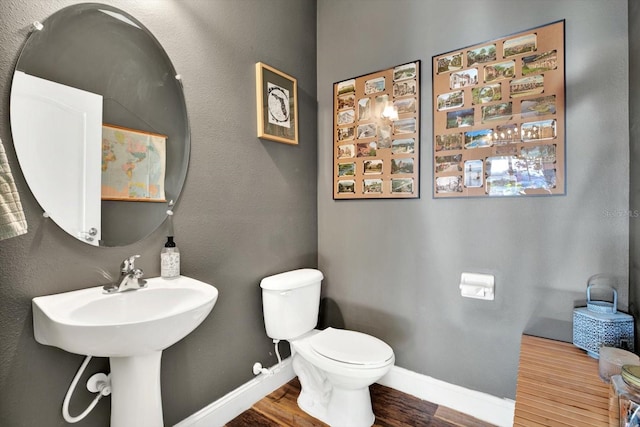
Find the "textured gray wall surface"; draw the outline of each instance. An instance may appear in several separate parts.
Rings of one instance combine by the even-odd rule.
[[[628,305],[629,229],[628,42],[627,1],[573,0],[452,0],[352,1],[326,0],[318,1],[318,236],[319,268],[325,273],[324,296],[332,302],[334,314],[349,328],[370,333],[388,342],[396,351],[396,365],[448,382],[501,397],[514,398],[520,337],[527,325],[537,317],[570,321],[574,305],[584,301],[587,279],[598,272],[612,275],[618,284],[621,309]],[[434,200],[431,196],[432,174],[431,60],[433,56],[559,20],[566,19],[566,109],[567,195],[550,197]],[[332,83],[415,60],[422,60],[421,195],[420,200],[332,201]],[[491,302],[461,298],[458,286],[462,271],[494,273],[496,280],[496,298]]]
[[[162,44],[184,82],[187,109],[190,117],[192,146],[190,169],[174,218],[176,241],[182,253],[182,273],[215,285],[221,293],[212,314],[193,333],[163,353],[162,386],[165,425],[173,425],[252,378],[251,365],[257,360],[268,366],[276,362],[271,341],[264,331],[259,283],[262,277],[298,267],[317,267],[317,190],[316,1],[280,0],[148,0],[102,0],[133,15],[147,27]],[[9,0],[0,2],[0,137],[3,141],[20,191],[30,229],[28,234],[0,242],[0,425],[9,427],[66,426],[60,411],[64,395],[83,357],[38,344],[33,337],[30,298],[103,284],[102,270],[117,276],[119,263],[126,257],[139,252],[142,256],[138,263],[147,276],[159,275],[159,254],[168,228],[166,224],[142,242],[119,248],[94,248],[65,235],[55,224],[42,218],[42,210],[29,192],[15,157],[9,123],[9,99],[11,78],[17,57],[33,20],[42,21],[58,9],[78,2],[71,0]],[[259,60],[298,78],[300,145],[293,146],[256,139],[255,64]],[[77,416],[92,399],[83,385],[90,374],[109,368],[105,358],[92,361],[74,396],[70,412]],[[108,426],[109,399],[104,399],[79,426]]]

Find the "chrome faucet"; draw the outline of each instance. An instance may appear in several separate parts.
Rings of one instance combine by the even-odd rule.
[[[142,278],[143,274],[143,270],[135,267],[135,259],[140,257],[140,255],[134,255],[129,257],[122,262],[121,269],[121,273],[119,281],[115,283],[108,284],[103,287],[105,293],[114,293],[140,289],[146,287],[146,280]]]

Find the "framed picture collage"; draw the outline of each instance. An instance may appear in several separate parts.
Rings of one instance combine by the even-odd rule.
[[[419,198],[420,120],[420,60],[388,69],[334,83],[334,121],[333,148],[334,154],[333,195],[335,199],[410,198]]]
[[[438,55],[433,57],[433,198],[565,194],[565,139],[564,20],[505,37]]]

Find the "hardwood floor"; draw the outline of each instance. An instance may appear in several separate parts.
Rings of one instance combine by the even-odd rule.
[[[378,384],[370,386],[373,410],[376,416],[375,427],[491,427],[492,425],[469,416],[452,410],[417,398]],[[291,381],[258,402],[251,408],[228,423],[225,427],[278,427],[282,426],[295,427],[326,427],[327,425],[308,415],[297,406],[296,400],[300,390],[300,383],[296,378]]]

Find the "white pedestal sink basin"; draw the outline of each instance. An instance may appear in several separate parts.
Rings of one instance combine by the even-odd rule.
[[[106,294],[101,286],[63,293],[33,298],[32,303],[35,340],[42,344],[54,346],[73,353],[110,358],[112,398],[111,427],[163,427],[160,387],[160,363],[162,351],[188,335],[208,316],[217,300],[218,292],[215,287],[191,278],[181,276],[175,279],[167,280],[158,277],[147,279],[147,288],[127,292]]]

